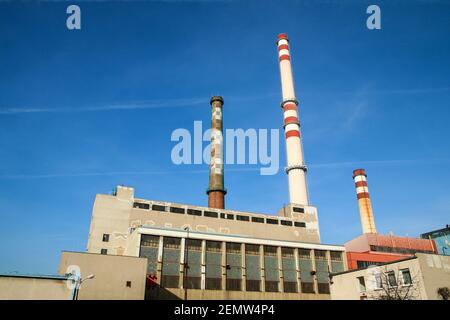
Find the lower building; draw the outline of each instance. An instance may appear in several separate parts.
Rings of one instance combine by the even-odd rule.
[[[74,292],[68,282],[71,281],[68,276],[50,275],[34,275],[12,274],[0,274],[0,300],[72,300],[74,297]]]
[[[434,254],[416,253],[414,256],[405,258],[399,261],[385,263],[377,266],[372,266],[362,269],[352,270],[336,273],[331,275],[331,284],[330,291],[332,300],[441,300],[448,294],[450,287],[450,257]]]

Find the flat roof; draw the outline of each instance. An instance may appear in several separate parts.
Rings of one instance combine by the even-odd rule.
[[[54,275],[42,275],[34,274],[36,275],[30,274],[16,274],[12,273],[10,274],[4,273],[0,273],[0,277],[5,277],[24,278],[42,279],[59,280],[68,280],[69,278],[68,276]]]
[[[296,241],[280,240],[265,238],[260,238],[233,234],[213,233],[189,230],[189,238],[196,238],[214,241],[223,241],[240,242],[252,244],[263,244],[276,246],[295,247],[299,247],[313,249],[318,249],[340,251],[345,251],[345,247],[342,245],[334,245]],[[161,235],[185,237],[187,236],[187,231],[181,229],[156,227],[154,226],[143,225],[135,229],[140,233],[146,234],[145,230],[155,230]]]

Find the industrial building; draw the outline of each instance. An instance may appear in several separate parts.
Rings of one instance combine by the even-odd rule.
[[[113,194],[97,194],[94,204],[88,242],[87,252],[95,254],[142,257],[147,259],[146,283],[146,299],[329,299],[329,273],[347,270],[344,246],[320,244],[320,238],[317,209],[309,203],[306,182],[306,174],[297,108],[298,102],[295,96],[288,39],[285,34],[280,34],[277,43],[282,89],[282,103],[287,155],[286,172],[288,176],[290,202],[279,210],[278,215],[244,212],[225,209],[225,196],[227,192],[224,183],[223,156],[223,120],[224,99],[218,95],[211,98],[211,153],[207,207],[137,198],[132,187],[118,186]]]
[[[430,239],[418,239],[410,237],[402,237],[391,235],[382,235],[377,233],[367,182],[367,175],[364,169],[355,169],[353,173],[360,214],[361,224],[363,234],[345,243],[348,267],[350,269],[356,269],[365,268],[372,265],[378,265],[389,262],[398,261],[412,256],[416,253],[437,253],[436,247],[434,241]]]
[[[450,286],[450,257],[441,255],[421,253],[417,253],[410,257],[406,257],[397,261],[384,263],[377,266],[373,266],[362,269],[345,271],[332,275],[331,295],[333,300],[444,300],[442,294],[449,290]]]

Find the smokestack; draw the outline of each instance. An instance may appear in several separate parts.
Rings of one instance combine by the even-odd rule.
[[[308,205],[308,197],[306,181],[306,173],[307,169],[304,163],[299,120],[297,109],[298,102],[295,96],[292,72],[288,39],[286,34],[280,34],[277,41],[282,89],[282,101],[281,106],[284,112],[284,124],[286,144],[287,154],[287,163],[286,172],[288,176],[289,186],[289,191],[290,203],[304,205]]]
[[[223,154],[222,113],[222,109],[224,102],[222,96],[214,96],[210,99],[212,118],[211,127],[211,152],[210,163],[209,186],[207,191],[208,197],[208,207],[222,209],[225,207],[225,201],[224,197],[226,193],[226,189],[224,187],[224,177]]]
[[[364,169],[357,169],[353,171],[353,178],[355,183],[356,191],[360,213],[361,224],[363,233],[377,233],[371,205],[371,203],[367,185],[367,176]]]

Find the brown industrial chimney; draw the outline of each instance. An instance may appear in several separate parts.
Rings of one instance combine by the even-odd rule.
[[[361,224],[363,233],[377,233],[374,220],[370,198],[368,190],[367,181],[367,176],[364,169],[357,169],[353,171],[353,177],[355,184],[356,191],[360,213]]]
[[[208,198],[208,207],[221,209],[225,209],[225,198],[226,190],[224,187],[224,175],[223,152],[222,110],[224,102],[222,97],[218,96],[213,96],[210,101],[212,117],[211,128],[211,152],[210,163],[209,186],[207,190]]]

